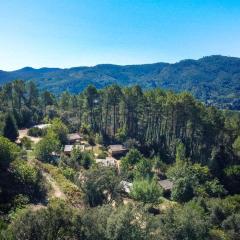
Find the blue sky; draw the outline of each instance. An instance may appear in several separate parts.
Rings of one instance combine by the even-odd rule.
[[[218,54],[230,56],[240,56],[240,1],[226,0],[135,0],[43,0],[39,1],[33,0],[0,0],[0,69],[7,70],[18,69],[25,66],[40,67],[67,67],[87,65],[95,65],[100,63],[131,64],[159,62],[174,62],[188,58],[199,58],[207,55]]]

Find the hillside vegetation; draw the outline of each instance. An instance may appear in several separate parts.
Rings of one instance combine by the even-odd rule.
[[[240,117],[238,112],[221,110],[214,107],[207,107],[188,93],[175,93],[157,88],[144,91],[140,86],[122,87],[115,84],[99,90],[91,84],[80,93],[75,95],[65,92],[57,96],[48,91],[40,91],[33,82],[15,81],[3,85],[0,93],[0,239],[9,240],[81,239],[118,240],[184,240],[188,239],[201,240],[238,240],[240,235]],[[32,141],[29,136],[38,137],[38,141]],[[25,135],[19,133],[19,129],[25,129]]]

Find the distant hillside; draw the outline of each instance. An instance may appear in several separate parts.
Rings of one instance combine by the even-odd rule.
[[[197,98],[208,103],[222,107],[239,108],[240,104],[240,58],[220,56],[210,56],[195,60],[184,60],[174,64],[161,63],[138,65],[130,65],[124,66],[105,64],[92,67],[78,67],[66,69],[52,68],[47,68],[35,69],[28,67],[13,72],[0,71],[0,85],[15,79],[32,80],[42,89],[47,89],[55,93],[59,93],[66,90],[75,93],[81,92],[87,85],[92,84],[98,88],[102,88],[108,85],[115,83],[125,86],[134,85],[138,84],[145,89],[159,87],[172,90],[177,92],[184,91],[189,91]]]

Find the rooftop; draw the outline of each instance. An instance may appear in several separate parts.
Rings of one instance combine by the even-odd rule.
[[[112,151],[123,151],[127,150],[123,145],[119,144],[115,145],[109,145],[109,149]]]
[[[159,183],[164,190],[171,190],[173,186],[173,182],[167,179],[163,180],[160,180]]]
[[[84,150],[84,147],[86,146],[82,145],[65,145],[64,148],[64,152],[71,152],[74,148],[82,150]]]
[[[72,134],[68,134],[67,136],[69,140],[78,140],[82,139],[82,138],[79,133],[70,133]]]
[[[43,129],[47,128],[51,126],[51,124],[41,124],[33,126],[36,128]]]
[[[103,165],[104,166],[115,166],[116,164],[116,159],[111,157],[106,157],[106,159],[96,159],[96,163],[99,163]]]

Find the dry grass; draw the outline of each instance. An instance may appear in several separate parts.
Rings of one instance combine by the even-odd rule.
[[[34,137],[30,136],[27,134],[29,129],[25,128],[27,129],[23,129],[19,130],[19,135],[18,140],[20,140],[24,137],[28,137],[35,145],[37,143],[43,138],[39,137]]]

